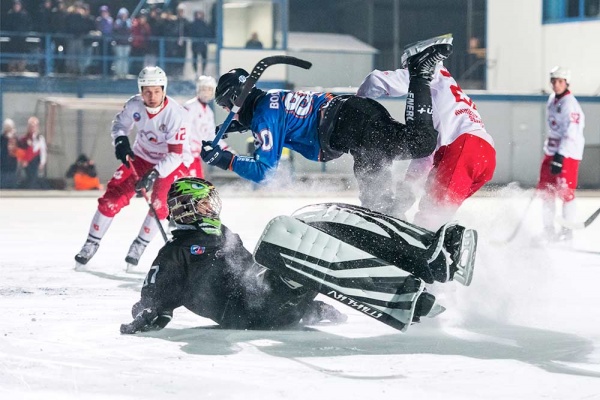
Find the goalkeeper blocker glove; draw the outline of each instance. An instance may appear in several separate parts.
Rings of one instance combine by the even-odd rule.
[[[157,170],[151,168],[136,184],[135,190],[137,194],[143,195],[144,192],[148,192],[152,190],[154,184],[159,175]]]
[[[132,160],[135,155],[132,150],[127,136],[120,136],[115,139],[115,154],[117,159],[118,159],[125,165],[129,168],[129,162],[127,159],[128,155]]]
[[[561,173],[562,172],[564,156],[558,153],[557,152],[554,156],[550,166],[551,172],[551,174],[556,175]]]
[[[213,149],[211,142],[207,141],[202,141],[201,159],[209,165],[213,165],[225,170],[229,169],[233,161],[234,155],[230,151],[224,150],[217,144]]]

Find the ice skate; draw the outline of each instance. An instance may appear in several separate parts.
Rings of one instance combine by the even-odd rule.
[[[434,295],[425,291],[424,290],[418,298],[416,302],[414,313],[412,318],[412,322],[415,323],[420,322],[420,318],[423,317],[433,318],[440,314],[446,310],[446,308],[437,303],[436,299]]]
[[[443,282],[450,280],[454,280],[468,287],[472,281],[477,243],[477,232],[471,229],[467,229],[455,223],[448,223],[438,230],[435,241],[431,246],[428,260],[436,281]]]
[[[408,68],[408,59],[422,52],[426,49],[430,47],[434,47],[438,45],[449,45],[451,50],[452,48],[453,38],[451,33],[443,35],[424,40],[409,44],[404,48],[403,53],[401,57],[401,68]],[[446,57],[450,55],[447,53]]]
[[[413,77],[419,77],[430,81],[432,80],[436,65],[447,58],[452,52],[452,43],[440,43],[425,41],[429,43],[423,44],[420,42],[407,48],[403,54],[407,56],[407,67],[412,78]],[[408,55],[413,53],[415,55]]]
[[[127,266],[127,272],[134,271],[136,266],[137,266],[142,255],[146,248],[147,244],[138,237],[133,242],[130,247],[127,255],[125,259]]]
[[[93,241],[88,239],[80,251],[75,257],[76,265],[75,270],[83,270],[85,266],[88,262],[94,255],[97,251],[99,247],[99,242]]]

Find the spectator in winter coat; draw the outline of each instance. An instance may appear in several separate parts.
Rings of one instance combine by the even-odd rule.
[[[81,154],[77,159],[76,162],[71,165],[66,173],[66,178],[73,178],[74,188],[76,190],[99,190],[103,189],[103,185],[100,182],[97,173],[94,161],[89,159],[85,154]]]
[[[33,116],[28,119],[27,126],[27,132],[23,137],[18,140],[18,146],[25,151],[21,164],[25,173],[25,180],[20,186],[29,189],[38,189],[44,187],[44,182],[40,178],[43,174],[45,169],[47,158],[47,148],[45,138],[39,133],[39,121],[37,117]]]
[[[17,169],[18,165],[17,152],[17,143],[15,123],[12,119],[8,118],[4,120],[3,124],[0,148],[0,189],[14,189],[17,185]]]
[[[128,60],[131,50],[131,35],[132,23],[129,17],[129,11],[125,8],[120,8],[118,12],[116,20],[114,21],[113,34],[115,41],[114,52],[115,54],[114,71],[116,77],[121,79],[125,78],[129,70],[129,60]]]

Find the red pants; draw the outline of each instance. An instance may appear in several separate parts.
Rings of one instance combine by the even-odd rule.
[[[450,220],[461,204],[478,190],[486,183],[492,179],[496,164],[496,151],[489,143],[480,137],[469,134],[461,134],[453,143],[441,147],[435,152],[433,167],[427,178],[424,194],[419,204],[419,210],[415,217],[415,224],[434,230]]]
[[[194,160],[190,166],[189,169],[189,175],[195,177],[204,179],[204,175],[202,163],[200,158],[194,158]]]
[[[121,209],[129,204],[130,200],[135,195],[135,186],[137,182],[131,169],[122,164],[116,171],[108,183],[106,191],[103,196],[98,199],[99,204],[98,209],[102,214],[108,217],[114,217]],[[156,212],[159,219],[164,219],[168,216],[167,195],[171,185],[175,180],[188,175],[188,169],[182,164],[166,177],[158,178],[153,187],[151,195],[151,202]],[[140,178],[155,165],[144,160],[138,156],[132,162],[134,168]]]
[[[578,171],[580,160],[565,157],[563,160],[563,167],[560,173],[555,175],[551,174],[551,163],[554,156],[545,155],[540,170],[540,178],[536,189],[543,191],[546,196],[557,197],[564,202],[572,201],[575,197],[575,190],[577,186],[578,178]]]

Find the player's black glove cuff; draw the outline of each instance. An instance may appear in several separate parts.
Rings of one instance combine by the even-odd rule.
[[[550,166],[551,170],[551,174],[556,175],[561,173],[563,166],[563,164],[564,156],[563,156],[557,152],[554,156]]]
[[[140,332],[156,331],[164,328],[172,319],[172,312],[163,312],[159,315],[156,311],[150,308],[146,308],[139,312],[131,323],[127,324],[122,324],[119,331],[123,334],[134,334]]]
[[[129,167],[129,163],[126,156],[129,156],[132,160],[135,156],[132,150],[127,136],[120,136],[115,139],[115,152],[116,158],[120,160],[123,164]]]
[[[228,127],[225,132],[225,134],[229,133],[233,132],[237,132],[242,133],[248,130],[248,129],[249,128],[242,124],[237,120],[233,120]],[[221,124],[216,127],[215,131],[215,135],[218,133],[222,125],[223,124]],[[227,138],[224,134],[223,138]]]
[[[217,144],[213,149],[211,142],[207,141],[202,141],[201,159],[209,165],[213,165],[225,170],[230,169],[233,161],[234,155],[230,151],[224,150]]]
[[[139,194],[144,194],[144,192],[148,192],[152,190],[154,184],[159,175],[157,170],[151,168],[136,184],[135,191]]]

